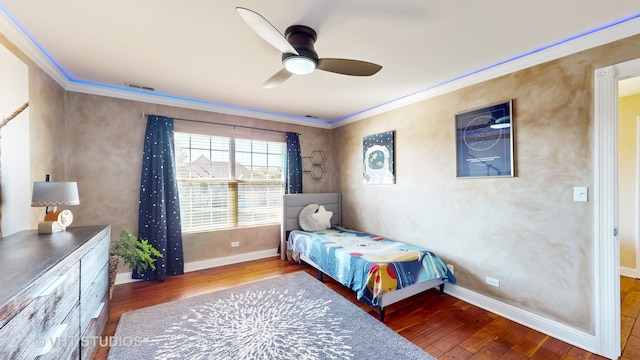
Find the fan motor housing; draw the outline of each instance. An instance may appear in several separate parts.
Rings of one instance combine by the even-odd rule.
[[[285,36],[288,42],[298,51],[299,55],[288,53],[283,53],[282,58],[283,62],[288,58],[294,56],[300,56],[308,58],[312,60],[318,65],[318,56],[314,48],[314,44],[317,39],[317,33],[312,29],[303,25],[295,25],[287,28],[285,32]]]

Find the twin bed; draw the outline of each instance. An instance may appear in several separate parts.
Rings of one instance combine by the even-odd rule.
[[[384,321],[385,307],[431,288],[438,287],[443,295],[445,282],[455,283],[455,278],[446,265],[437,255],[427,249],[354,230],[341,227],[341,193],[313,193],[309,194],[286,194],[283,199],[283,218],[281,232],[281,259],[301,260],[317,269],[319,281],[326,274],[345,286],[355,291],[358,299],[373,307],[380,308],[380,320]]]

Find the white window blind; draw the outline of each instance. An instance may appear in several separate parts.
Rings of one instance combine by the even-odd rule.
[[[179,187],[182,227],[183,231],[202,231],[279,223],[281,216],[281,201],[284,188],[283,173],[285,144],[282,142],[175,132],[177,174]]]

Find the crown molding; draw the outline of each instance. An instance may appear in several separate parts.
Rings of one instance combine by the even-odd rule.
[[[243,117],[248,117],[266,120],[319,128],[330,129],[332,125],[322,120],[309,119],[291,115],[273,113],[236,106],[215,103],[202,100],[181,98],[170,95],[147,91],[116,87],[111,87],[93,84],[87,84],[79,82],[66,80],[65,90],[82,93],[123,99],[154,104],[211,112]]]
[[[9,17],[4,9],[0,5],[0,33],[4,34],[20,51],[51,77],[60,85],[65,89],[69,82],[67,76],[61,71],[59,67],[48,58],[28,35],[21,31],[13,19]]]

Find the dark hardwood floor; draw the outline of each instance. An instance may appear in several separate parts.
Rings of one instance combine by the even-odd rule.
[[[621,321],[622,353],[621,360],[633,360],[640,359],[640,322],[638,322],[638,316],[640,312],[640,280],[627,277],[621,277],[620,287],[621,289]]]
[[[447,295],[440,297],[437,291],[433,289],[388,307],[385,316],[385,324],[438,359],[560,359],[569,360],[606,359],[581,349]],[[305,271],[315,276],[315,270],[307,266],[279,260],[277,257],[187,273],[181,276],[170,277],[165,282],[138,282],[116,285],[110,307],[110,317],[102,337],[113,336],[120,317],[122,313],[144,307],[176,300],[235,286],[249,282],[298,271]],[[640,325],[636,322],[640,307],[640,280],[621,278],[623,360],[640,360]],[[325,276],[324,283],[373,316],[378,318],[378,312],[356,300],[354,292]],[[107,359],[108,347],[100,347],[94,356],[94,360]]]

